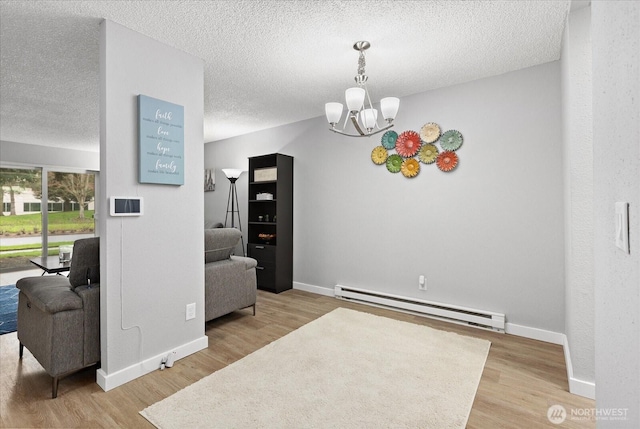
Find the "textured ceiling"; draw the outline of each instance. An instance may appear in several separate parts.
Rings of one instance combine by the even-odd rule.
[[[342,101],[344,89],[352,85],[357,68],[357,52],[352,49],[354,41],[369,40],[372,46],[367,52],[367,73],[373,102],[385,96],[404,96],[516,70],[560,59],[562,34],[571,1],[290,1],[0,1],[0,140],[99,151],[99,23],[103,17],[205,60],[204,107],[204,137],[207,142],[323,115],[325,101]]]

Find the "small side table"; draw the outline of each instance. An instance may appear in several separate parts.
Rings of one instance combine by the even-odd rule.
[[[62,275],[61,273],[70,271],[71,262],[59,262],[59,256],[49,256],[45,258],[40,257],[32,259],[29,261],[43,270],[42,277],[45,273],[48,274],[53,274]]]

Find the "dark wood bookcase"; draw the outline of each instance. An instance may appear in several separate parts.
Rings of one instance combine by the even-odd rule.
[[[277,153],[249,158],[248,226],[247,247],[247,255],[257,260],[257,288],[278,293],[292,288],[293,265],[293,157]],[[259,199],[258,194],[271,194],[273,199]]]

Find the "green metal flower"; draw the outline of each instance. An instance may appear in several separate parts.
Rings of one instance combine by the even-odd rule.
[[[389,172],[394,173],[398,173],[400,170],[402,165],[403,159],[400,155],[396,154],[393,154],[388,157],[386,162],[386,166]]]

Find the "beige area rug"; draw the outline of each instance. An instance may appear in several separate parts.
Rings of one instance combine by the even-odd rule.
[[[300,328],[230,365],[208,376],[167,398],[144,409],[141,414],[158,428],[296,428],[465,428],[491,342],[357,311],[339,308]]]

